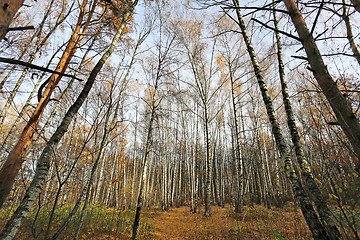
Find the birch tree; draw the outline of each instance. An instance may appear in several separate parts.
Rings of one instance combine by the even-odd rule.
[[[237,23],[240,27],[241,33],[247,48],[248,53],[250,57],[262,96],[267,111],[273,134],[274,135],[279,153],[284,163],[287,175],[293,186],[295,196],[299,203],[303,214],[315,239],[326,239],[328,236],[324,227],[319,220],[313,207],[310,202],[300,181],[294,169],[289,153],[288,147],[287,147],[278,122],[276,118],[271,98],[270,97],[267,86],[264,80],[261,69],[258,63],[253,46],[248,35],[242,15],[240,11],[240,6],[238,0],[232,0],[234,6],[237,18]]]
[[[22,221],[28,214],[37,198],[39,191],[41,190],[49,170],[51,160],[53,155],[53,151],[64,134],[73,118],[85,100],[91,89],[98,74],[107,60],[113,52],[118,41],[131,15],[132,15],[137,2],[128,1],[125,13],[109,48],[102,56],[97,63],[91,73],[83,89],[74,103],[67,112],[60,125],[50,139],[42,153],[38,162],[36,172],[31,184],[26,193],[25,196],[20,205],[6,225],[1,234],[0,238],[5,239],[12,239],[15,237],[16,233],[21,225]]]
[[[303,16],[294,0],[283,0],[285,5],[299,36],[299,39],[305,50],[307,56],[307,60],[310,64],[311,70],[319,85],[323,93],[329,102],[337,118],[337,119],[353,148],[354,152],[358,159],[360,159],[360,124],[359,119],[355,116],[351,105],[344,96],[339,89],[338,86],[330,74],[324,62],[315,40],[306,23]]]
[[[22,132],[17,143],[7,157],[0,171],[0,207],[2,206],[7,196],[10,192],[16,176],[23,162],[26,153],[30,146],[37,127],[45,108],[49,101],[52,93],[59,82],[62,76],[54,74],[44,83],[47,83],[46,87],[39,100],[38,104],[27,123]],[[68,66],[76,50],[84,36],[87,28],[89,26],[92,15],[91,13],[87,19],[86,22],[82,27],[83,18],[85,14],[85,7],[88,0],[84,0],[80,8],[80,13],[73,33],[57,67],[55,71],[64,73]],[[79,35],[82,28],[84,30],[83,34]],[[94,5],[96,5],[96,0],[95,0]]]
[[[169,53],[174,42],[174,37],[168,34],[168,36],[163,36],[164,19],[162,13],[162,5],[155,5],[156,11],[159,15],[159,34],[158,41],[156,44],[156,51],[157,53],[155,58],[150,58],[147,74],[149,75],[149,85],[147,89],[147,95],[145,96],[146,110],[148,114],[146,128],[146,136],[144,142],[143,157],[142,157],[140,178],[135,217],[134,219],[132,233],[132,239],[137,239],[138,230],[140,221],[141,210],[144,203],[144,195],[146,187],[146,183],[149,177],[148,175],[148,170],[150,158],[150,154],[152,143],[154,125],[157,118],[158,110],[163,97],[161,91],[162,82],[170,70]]]
[[[306,161],[302,146],[301,146],[299,133],[298,133],[294,115],[290,101],[287,84],[285,78],[285,73],[283,60],[282,53],[282,45],[280,36],[278,32],[278,22],[275,9],[273,12],[275,31],[277,49],[277,53],[279,68],[279,76],[281,84],[284,105],[287,116],[288,125],[294,146],[298,163],[301,169],[301,173],[304,177],[307,186],[310,192],[314,199],[315,205],[317,209],[322,222],[327,230],[331,239],[341,239],[341,235],[335,224],[334,220],[332,219],[330,211],[327,205],[315,180],[310,167],[307,161]]]

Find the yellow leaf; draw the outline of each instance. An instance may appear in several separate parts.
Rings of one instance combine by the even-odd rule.
[[[332,199],[338,199],[338,197],[333,194],[329,194],[329,198]]]
[[[353,174],[357,179],[358,176],[359,175],[354,172]]]
[[[342,193],[343,192],[342,188],[339,188],[339,192]]]
[[[330,160],[327,159],[326,158],[324,162],[326,163]]]
[[[316,178],[314,180],[319,184],[321,185],[322,184],[320,180]]]

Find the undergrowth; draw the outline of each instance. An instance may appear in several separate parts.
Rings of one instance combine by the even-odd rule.
[[[135,213],[134,209],[124,210],[118,210],[100,205],[95,205],[91,206],[88,206],[79,236],[79,239],[131,239],[133,219],[134,219]],[[16,239],[44,239],[45,233],[48,225],[51,209],[43,208],[38,213],[36,209],[31,211],[18,233]],[[67,205],[68,206],[57,207],[54,213],[54,218],[51,225],[49,237],[51,237],[61,226],[68,216],[73,206]],[[71,239],[74,237],[79,221],[82,207],[80,208],[63,234],[59,239]],[[153,239],[152,234],[153,230],[146,220],[141,220],[138,235],[140,239]],[[10,213],[9,209],[2,209],[0,217],[0,224],[3,227],[8,219],[9,214],[4,213]]]

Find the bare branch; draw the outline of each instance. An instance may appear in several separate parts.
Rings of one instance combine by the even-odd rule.
[[[319,17],[322,9],[323,9],[324,1],[325,0],[322,0],[321,5],[320,3],[319,9],[315,18],[311,31],[311,34],[312,36],[314,31]]]
[[[29,30],[33,30],[36,28],[33,26],[23,26],[25,27],[19,27],[9,28],[7,29],[8,33],[10,31],[18,31]]]
[[[289,37],[294,39],[298,41],[300,41],[300,38],[299,38],[284,31],[278,30],[277,30],[274,28],[254,18],[252,18],[250,19],[260,24],[265,27],[277,32]]]
[[[19,65],[34,69],[59,75],[61,76],[73,78],[80,81],[84,81],[82,79],[78,78],[73,75],[63,73],[59,72],[43,67],[29,63],[13,59],[8,58],[4,58],[0,57],[0,62],[8,63],[13,64]]]

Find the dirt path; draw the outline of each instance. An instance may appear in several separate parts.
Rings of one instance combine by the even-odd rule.
[[[215,207],[212,208],[212,216],[209,218],[204,217],[202,212],[194,214],[190,212],[189,207],[180,207],[178,208],[173,208],[168,211],[164,211],[159,214],[159,212],[149,213],[149,222],[155,229],[155,236],[160,239],[230,239],[231,232],[236,226],[235,221],[232,219],[227,217],[226,214],[231,209],[223,209]]]

